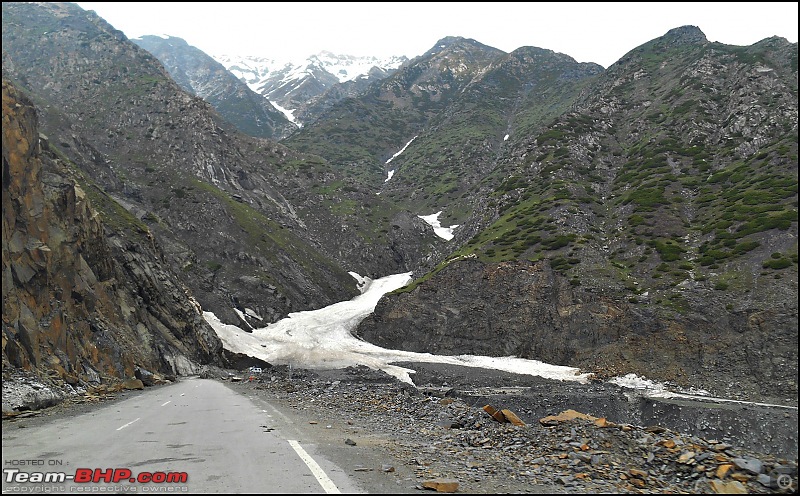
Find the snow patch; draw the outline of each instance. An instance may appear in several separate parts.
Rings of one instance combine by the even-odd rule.
[[[405,151],[406,149],[418,136],[414,136],[409,142],[407,142],[405,146],[403,146],[401,150],[396,153],[384,163],[388,164],[397,157]]]
[[[433,227],[435,234],[440,237],[446,240],[451,240],[454,236],[453,231],[460,225],[453,225],[449,227],[442,227],[440,222],[438,218],[442,211],[437,212],[437,213],[426,216],[417,216]]]
[[[300,128],[302,128],[302,124],[295,118],[293,114],[297,109],[290,110],[283,107],[271,100],[268,100],[273,107],[277,110],[284,114],[285,117],[291,122]]]
[[[692,387],[688,389],[674,388],[675,390],[668,385],[650,380],[631,373],[626,375],[612,378],[608,382],[627,389],[633,389],[637,393],[642,396],[653,398],[680,398],[720,402],[747,404],[762,406],[778,407],[792,409],[797,409],[797,407],[744,401],[713,397],[708,391]]]

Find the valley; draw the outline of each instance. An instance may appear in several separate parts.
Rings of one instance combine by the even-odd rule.
[[[608,68],[544,48],[524,46],[509,53],[465,37],[445,36],[417,57],[357,57],[321,52],[293,65],[270,57],[209,56],[176,36],[128,37],[96,14],[71,3],[5,3],[3,7],[3,418],[129,387],[159,386],[198,376],[215,379],[244,394],[275,400],[302,415],[323,412],[341,424],[360,416],[407,470],[392,483],[410,493],[423,477],[456,477],[467,491],[590,491],[781,492],[764,476],[786,470],[796,487],[798,378],[797,44],[775,36],[744,47],[710,41],[698,26],[679,26],[632,49]],[[488,402],[512,409],[527,423],[524,430],[493,422],[481,408]],[[571,408],[594,417],[589,423],[541,425],[539,420]],[[257,380],[231,383],[229,378],[254,365],[265,371]],[[606,418],[614,427],[593,427],[596,418]]]

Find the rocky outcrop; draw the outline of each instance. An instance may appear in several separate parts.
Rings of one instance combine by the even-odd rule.
[[[517,356],[562,365],[576,366],[602,377],[632,373],[663,381],[706,388],[719,394],[783,401],[797,396],[796,370],[797,366],[797,315],[783,311],[780,305],[764,311],[735,313],[703,303],[685,312],[667,312],[662,308],[637,306],[612,295],[581,289],[553,270],[548,262],[510,262],[487,264],[472,258],[450,263],[425,281],[384,296],[371,314],[357,328],[357,336],[386,348],[451,355],[466,354],[497,356]]]
[[[31,101],[7,81],[2,82],[2,148],[3,160],[2,183],[2,340],[4,381],[8,371],[21,370],[54,382],[83,385],[133,376],[137,367],[169,375],[194,373],[202,363],[221,363],[221,344],[185,288],[173,274],[148,228],[129,215],[125,227],[112,228],[102,222],[90,199],[93,194],[112,202],[97,191],[86,192],[72,177],[78,170],[54,153],[46,137],[39,133],[35,109]]]

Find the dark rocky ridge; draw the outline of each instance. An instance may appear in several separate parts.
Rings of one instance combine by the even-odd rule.
[[[443,81],[432,78],[419,84],[431,91],[446,92],[451,84],[460,90],[449,104],[433,115],[410,148],[392,162],[396,175],[382,187],[382,194],[421,213],[443,210],[440,219],[444,225],[462,224],[485,198],[506,178],[497,166],[518,137],[539,135],[554,118],[568,110],[575,103],[583,87],[604,70],[598,64],[580,63],[566,55],[535,47],[522,47],[508,54],[489,52],[492,57],[469,79],[457,86],[442,76]],[[449,60],[458,56],[458,51],[453,54],[449,45],[444,44],[444,48],[431,52]],[[458,237],[465,239],[466,234],[459,232]],[[454,70],[446,67],[439,70]]]
[[[197,373],[201,364],[222,364],[221,343],[169,266],[151,232],[141,223],[129,229],[115,229],[102,221],[90,198],[103,192],[85,192],[72,177],[80,172],[59,156],[39,132],[35,109],[31,101],[4,79],[2,88],[3,148],[2,284],[3,288],[3,378],[14,368],[78,386],[132,377],[139,367],[168,375]]]

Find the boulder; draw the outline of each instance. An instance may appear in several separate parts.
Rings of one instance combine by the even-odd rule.
[[[422,486],[423,488],[436,490],[438,492],[444,492],[449,493],[456,492],[459,486],[458,481],[451,479],[438,478],[434,479],[423,481]]]

